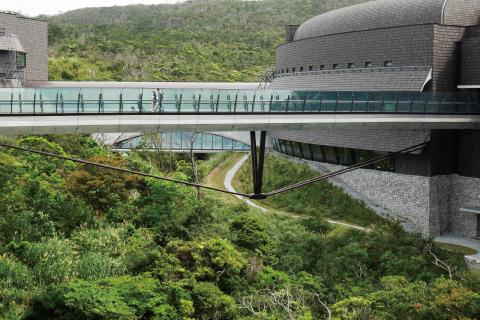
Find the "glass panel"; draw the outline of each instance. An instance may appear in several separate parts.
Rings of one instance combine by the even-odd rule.
[[[373,164],[375,165],[375,169],[385,171],[394,171],[394,164],[393,159],[389,159]],[[374,158],[380,157],[389,154],[386,152],[380,152],[374,151]]]
[[[223,137],[215,135],[213,135],[213,149],[217,150],[221,150],[223,145]]]
[[[231,149],[232,149],[232,140],[228,138],[223,137],[223,148],[224,150]]]
[[[279,139],[280,149],[281,147],[281,153],[285,154],[287,153],[285,145],[285,141],[281,139]]]
[[[312,155],[311,154],[309,145],[304,143],[301,143],[302,152],[303,154],[303,158],[306,159],[310,160],[312,159]]]
[[[306,105],[305,111],[315,112],[319,112],[321,107],[323,112],[325,109],[324,98],[322,92],[316,91],[312,91],[314,92],[308,92],[307,100]]]
[[[294,156],[294,150],[292,149],[292,145],[291,141],[286,140],[285,142],[286,148],[286,153],[291,156]]]
[[[383,93],[382,97],[383,96],[385,97],[383,109],[386,112],[394,112],[396,111],[397,95],[397,94],[390,92],[385,92],[387,93]]]
[[[292,140],[291,144],[292,143],[294,154],[295,157],[302,158],[302,153],[300,149],[300,146],[298,142],[293,142]]]
[[[218,112],[233,112],[234,106],[233,108],[236,92],[237,94],[237,90],[219,90],[218,94],[219,94]]]
[[[76,97],[74,96],[74,92],[65,92],[62,87],[62,90],[65,109],[65,112],[77,112],[78,93],[80,96],[79,113],[94,113],[103,112],[104,108],[104,102],[100,95],[101,93],[101,89],[95,88],[82,88],[80,92],[78,92]]]
[[[369,92],[369,98],[370,96],[368,107],[368,111],[373,112],[380,112],[382,109],[382,102],[383,94],[379,92]]]
[[[204,133],[202,139],[203,137],[202,145],[202,149],[212,149],[212,135],[207,133]]]
[[[216,106],[218,94],[218,90],[202,90],[201,95],[200,104],[199,109],[200,107],[200,112],[215,112],[216,110]]]
[[[10,88],[0,88],[0,113],[3,114],[10,114],[11,110],[11,99],[12,89]]]
[[[171,132],[172,145],[172,149],[182,149],[182,133],[180,132],[173,132],[172,134]]]
[[[337,159],[335,152],[334,147],[328,146],[324,146],[325,156],[325,162],[334,164],[338,164]]]
[[[234,140],[232,140],[233,145],[232,148],[234,150],[242,150],[244,145],[244,144],[238,141]]]
[[[340,163],[342,165],[349,166],[353,165],[353,161],[351,155],[351,149],[347,148],[343,148],[339,147],[338,150],[339,151]]]
[[[121,111],[120,108],[120,98],[121,90],[119,89],[108,88],[106,89],[102,89],[102,102],[103,112],[108,113],[117,113]],[[123,99],[123,94],[122,96],[122,101]]]
[[[192,136],[194,140],[193,144],[193,148],[196,149],[202,149],[202,133],[193,133],[193,136]]]
[[[324,96],[323,102],[322,111],[325,110],[328,112],[334,112],[336,107],[337,97],[337,92],[323,92],[323,96]]]
[[[366,110],[367,105],[368,93],[366,92],[355,92],[353,93],[354,97],[354,106],[353,111],[360,112],[365,112]]]
[[[349,112],[351,111],[352,103],[352,99],[353,95],[352,92],[339,92],[339,99],[338,104],[337,111],[344,112]]]
[[[324,159],[321,146],[317,145],[311,145],[312,147],[313,153],[313,157],[315,161],[323,162],[324,160]]]
[[[171,133],[161,133],[162,142],[163,148],[168,149],[170,149],[172,145]]]
[[[369,160],[369,152],[366,150],[358,149],[356,149],[354,150],[356,159],[356,163],[362,163]]]
[[[28,114],[33,114],[33,105],[35,94],[35,88],[13,88],[13,98],[12,113],[17,114],[25,113]]]
[[[38,107],[36,107],[36,112],[41,113],[55,113],[56,111],[56,107],[57,91],[59,91],[55,88],[43,88],[37,90],[37,94],[36,99],[38,102]]]
[[[199,104],[198,106],[199,99],[201,100],[202,90],[198,90],[186,89],[182,91],[182,93],[181,112],[197,112],[198,110]]]
[[[139,112],[140,110],[141,100],[143,99],[142,90],[140,89],[122,89],[121,93],[122,95],[122,103],[120,107],[119,105],[120,112]]]
[[[398,93],[397,92],[396,97],[398,100],[398,105],[397,112],[410,112],[412,101],[410,95],[407,93]]]
[[[424,98],[423,93],[419,92],[414,92],[409,94],[411,102],[412,101],[413,102],[411,108],[411,112],[422,113],[424,112]]]

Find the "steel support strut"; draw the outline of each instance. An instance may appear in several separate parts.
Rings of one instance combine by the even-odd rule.
[[[257,161],[257,157],[256,140],[255,131],[250,131],[251,148],[252,164],[253,179],[254,189],[254,193],[250,194],[250,198],[263,199],[267,197],[262,193],[263,175],[264,163],[265,147],[266,135],[266,131],[261,131],[260,140],[260,145],[258,159],[258,164]]]

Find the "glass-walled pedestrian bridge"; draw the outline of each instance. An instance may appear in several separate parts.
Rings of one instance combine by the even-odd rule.
[[[311,91],[181,89],[160,89],[158,99],[154,99],[152,89],[132,88],[0,88],[0,134],[7,134],[9,128],[15,131],[10,134],[29,133],[55,133],[59,127],[62,132],[210,131],[291,130],[306,130],[332,128],[340,129],[417,128],[476,128],[480,122],[480,106],[477,94],[471,93],[417,92],[333,92]]]
[[[165,151],[180,152],[192,150],[198,153],[205,153],[220,152],[225,150],[244,151],[250,151],[250,146],[242,142],[215,134],[205,133],[177,132],[164,132],[159,134],[160,147]],[[149,149],[155,149],[152,143],[142,135],[137,135],[132,137],[128,137],[119,141],[114,144],[114,148],[119,151],[127,151],[140,146]]]

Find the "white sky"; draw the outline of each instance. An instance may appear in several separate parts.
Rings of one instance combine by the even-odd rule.
[[[121,6],[132,4],[149,4],[172,3],[181,2],[178,0],[79,0],[21,0],[3,0],[0,4],[0,11],[11,11],[20,12],[25,15],[32,17],[42,14],[53,15],[71,10],[88,7],[108,7],[116,5]]]

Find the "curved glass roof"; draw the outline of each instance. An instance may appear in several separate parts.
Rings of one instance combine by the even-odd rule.
[[[217,135],[206,133],[184,132],[164,132],[159,134],[161,137],[162,145],[162,149],[178,151],[183,150],[189,150],[192,146],[195,151],[205,150],[209,152],[225,150],[248,151],[250,150],[250,146],[235,140]],[[143,135],[129,138],[115,143],[114,148],[117,149],[130,149],[138,146],[142,143],[146,143],[146,148],[153,148],[153,146],[149,147],[149,143],[148,140],[143,140]]]
[[[445,4],[447,0],[376,0],[331,11],[312,18],[301,25],[295,33],[294,41],[308,38],[348,32],[413,25],[428,24],[443,24],[443,15]],[[463,0],[449,0],[449,2],[457,2]]]

